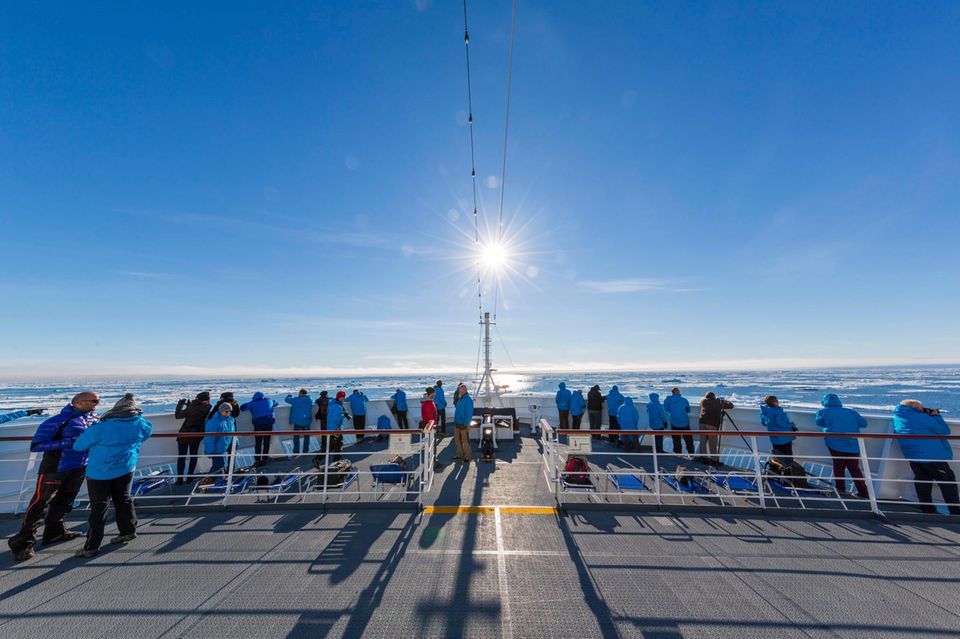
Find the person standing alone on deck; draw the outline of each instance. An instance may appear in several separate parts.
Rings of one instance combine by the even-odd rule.
[[[458,387],[455,396],[455,404],[456,408],[454,417],[455,439],[457,454],[454,458],[468,463],[472,457],[469,439],[469,427],[473,418],[474,408],[473,400],[469,395],[466,385],[461,383]]]
[[[288,423],[292,425],[294,431],[309,431],[312,423],[312,409],[313,401],[306,389],[300,389],[297,397],[288,394],[284,401],[291,406],[288,419]],[[294,454],[300,454],[300,444],[301,436],[293,436],[293,450]],[[309,443],[310,439],[309,435],[302,436],[303,443],[302,452],[305,454],[309,452]]]
[[[569,429],[569,418],[571,397],[571,393],[566,387],[566,383],[562,382],[559,385],[559,389],[555,397],[555,401],[559,414],[558,429]]]
[[[276,401],[266,397],[262,392],[256,392],[253,396],[251,401],[240,406],[240,411],[247,411],[251,413],[254,430],[258,432],[272,432],[275,421],[273,409],[278,405]],[[269,463],[269,455],[271,440],[271,435],[256,435],[255,440],[255,466],[262,466]]]
[[[74,500],[84,481],[87,453],[73,449],[73,443],[88,427],[99,421],[99,416],[94,412],[100,401],[99,396],[92,392],[83,392],[74,396],[70,404],[63,408],[59,414],[52,416],[40,424],[31,442],[30,452],[42,452],[36,489],[25,513],[20,531],[8,540],[8,544],[17,562],[35,557],[36,534],[42,522],[44,526],[43,544],[47,545],[81,537],[81,533],[67,530],[64,524],[64,516],[72,510]]]
[[[619,446],[623,445],[618,434],[612,434],[620,429],[617,415],[620,407],[623,403],[623,396],[619,391],[618,386],[614,385],[608,394],[605,399],[607,406],[610,433],[609,441]]]
[[[438,414],[437,421],[437,429],[438,433],[441,437],[446,435],[446,413],[445,409],[447,405],[444,391],[442,387],[442,380],[438,379],[434,387],[435,395],[434,402],[436,406]]]
[[[579,389],[572,394],[570,402],[570,411],[572,418],[572,425],[573,429],[580,429],[584,412],[586,405],[586,401],[583,395],[583,391]]]
[[[184,419],[178,433],[189,435],[185,437],[178,437],[176,441],[178,449],[176,485],[184,485],[185,479],[184,472],[187,468],[187,475],[192,480],[195,473],[198,460],[201,438],[193,434],[204,432],[204,426],[211,408],[209,392],[205,391],[197,394],[195,400],[180,399],[175,410],[175,419]]]
[[[90,506],[89,524],[86,543],[74,556],[80,558],[89,558],[97,555],[103,539],[109,503],[113,502],[119,535],[111,539],[111,544],[124,544],[136,538],[136,514],[130,490],[141,446],[152,434],[152,424],[142,416],[142,411],[136,403],[132,394],[128,393],[103,415],[102,419],[85,430],[73,443],[74,450],[89,451],[86,477]]]
[[[685,431],[689,432],[690,428],[689,414],[690,410],[689,402],[682,396],[679,388],[672,388],[670,396],[664,400],[663,407],[669,417],[670,426],[672,431]],[[679,455],[683,453],[682,443],[686,444],[688,455],[694,455],[694,443],[692,435],[688,435],[672,434],[674,454]]]
[[[832,457],[834,481],[838,493],[842,494],[846,492],[846,474],[848,470],[854,479],[858,497],[862,499],[869,499],[869,494],[859,462],[859,447],[858,440],[854,438],[828,438],[823,441]],[[815,422],[826,433],[858,433],[869,424],[857,411],[843,407],[840,399],[836,394],[828,393],[820,400],[823,407],[816,413]]]
[[[408,406],[405,392],[399,387],[392,397],[392,401],[394,402],[394,409],[399,430],[400,429],[409,429],[408,420]]]
[[[352,416],[354,429],[359,430],[364,430],[366,423],[366,405],[368,401],[367,396],[357,389],[354,388],[348,400],[350,405],[350,412]],[[357,444],[364,442],[364,435],[357,435]]]

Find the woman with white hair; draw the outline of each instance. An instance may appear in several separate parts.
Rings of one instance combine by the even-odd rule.
[[[897,440],[903,455],[909,462],[914,474],[916,492],[921,512],[936,513],[932,498],[933,483],[937,484],[951,514],[960,515],[960,497],[955,475],[947,462],[953,459],[952,447],[947,439],[918,439],[902,438]],[[894,432],[899,434],[922,435],[950,435],[950,428],[937,409],[925,408],[920,401],[908,399],[903,401],[894,409]]]

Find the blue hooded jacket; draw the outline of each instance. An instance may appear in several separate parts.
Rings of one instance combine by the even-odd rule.
[[[381,415],[378,419],[377,424],[377,430],[390,430],[392,427],[391,423],[390,418],[385,415]]]
[[[398,389],[394,394],[392,398],[395,403],[395,410],[398,412],[404,412],[408,411],[408,406],[406,397],[406,393],[402,389]]]
[[[666,421],[666,417],[664,409],[660,402],[658,393],[650,393],[646,409],[650,428],[656,430],[661,430],[665,428]]]
[[[326,430],[339,430],[343,424],[345,412],[341,401],[331,400],[328,405],[327,424]]]
[[[82,412],[69,404],[56,415],[52,416],[40,424],[31,442],[30,452],[45,452],[40,467],[40,472],[64,472],[87,466],[87,452],[74,450],[72,446],[75,438],[80,436],[87,428],[99,421],[99,415],[92,411]]]
[[[929,435],[950,435],[950,428],[941,415],[930,415],[906,405],[898,405],[894,410],[894,432],[900,434]],[[911,460],[930,460],[947,461],[953,458],[952,450],[950,444],[947,440],[937,439],[919,440],[911,439],[897,439],[904,458]]]
[[[623,403],[623,396],[619,391],[618,386],[614,385],[606,397],[608,416],[616,416],[620,407]]]
[[[447,405],[443,388],[440,386],[434,386],[435,391],[434,402],[438,410],[444,410]]]
[[[98,480],[108,480],[121,477],[135,470],[141,446],[152,434],[152,423],[139,414],[128,417],[105,419],[88,427],[74,442],[73,449],[79,451],[89,451],[86,472],[87,478]]]
[[[351,414],[355,416],[362,416],[366,415],[366,404],[368,400],[366,395],[356,389],[348,398]]]
[[[837,394],[829,393],[822,398],[821,402],[824,407],[816,413],[815,421],[824,433],[857,433],[868,425],[867,421],[855,410],[844,408]],[[828,438],[824,440],[825,444],[829,449],[839,452],[857,454],[859,450],[858,440],[854,438]]]
[[[26,416],[28,411],[22,410],[4,414],[0,414],[0,424],[6,423],[25,416]]]
[[[218,412],[206,421],[204,431],[208,433],[221,433],[236,432],[236,427],[234,418],[230,415],[224,416]],[[204,453],[207,455],[224,455],[229,449],[233,439],[232,437],[221,437],[205,437],[203,441],[204,447]]]
[[[474,404],[471,396],[467,393],[462,396],[457,402],[455,411],[454,420],[455,425],[460,426],[466,426],[470,425],[474,412]]]
[[[288,395],[285,399],[286,403],[291,405],[288,419],[288,423],[296,426],[307,427],[311,425],[313,417],[313,400],[309,395],[299,396]]]
[[[681,395],[670,394],[663,402],[662,406],[669,415],[671,428],[689,428],[690,424],[689,416],[690,408],[689,402]]]
[[[618,411],[617,417],[619,425],[622,430],[636,430],[639,426],[639,414],[637,409],[634,405],[632,398],[625,396],[624,401]]]
[[[789,433],[793,433],[793,425],[784,410],[780,407],[772,407],[765,404],[760,406],[761,414],[761,423],[768,431]],[[781,445],[789,443],[797,438],[792,435],[778,435],[769,437],[772,445]]]
[[[583,415],[586,407],[586,401],[583,395],[583,390],[577,390],[572,394],[569,407],[570,413],[574,416],[578,416]]]
[[[275,422],[274,415],[274,409],[278,404],[276,401],[268,398],[261,392],[256,392],[253,396],[251,401],[240,406],[241,411],[250,411],[253,423],[258,426],[267,425],[271,425]]]
[[[559,411],[567,411],[570,409],[571,393],[566,387],[566,383],[562,382],[559,385],[559,389],[555,396],[556,405]]]

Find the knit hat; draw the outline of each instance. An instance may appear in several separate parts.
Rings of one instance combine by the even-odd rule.
[[[204,392],[201,392],[196,395],[196,399],[199,401],[204,401],[209,402],[210,400],[210,393],[206,391],[202,391]]]
[[[323,391],[321,391],[320,394],[321,397],[326,397],[328,396],[328,392],[325,390]]]
[[[135,401],[133,393],[127,393],[108,411],[102,417],[103,420],[114,418],[126,418],[143,413]]]
[[[339,400],[345,399],[346,395],[345,391],[341,390],[339,391],[338,391],[336,395],[336,399]]]

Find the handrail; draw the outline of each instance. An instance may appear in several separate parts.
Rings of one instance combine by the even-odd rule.
[[[933,435],[889,433],[839,433],[816,431],[760,431],[736,429],[700,430],[666,428],[661,430],[648,429],[644,430],[624,430],[620,429],[606,430],[572,429],[554,429],[557,434],[564,435],[601,435],[605,436],[618,435],[653,435],[668,436],[673,433],[681,433],[685,435],[699,434],[717,436],[736,435],[764,437],[773,436],[782,436],[806,438],[851,438],[874,439],[911,439],[960,440],[960,435]]]
[[[410,428],[408,429],[385,429],[381,430],[373,429],[313,430],[313,429],[293,431],[264,430],[260,431],[246,430],[213,433],[199,432],[155,433],[150,438],[168,438],[172,439],[183,438],[254,436],[303,436],[308,433],[312,436],[329,436],[349,434],[360,435],[418,434],[427,430],[418,428]],[[0,436],[0,442],[32,441],[32,436]]]

